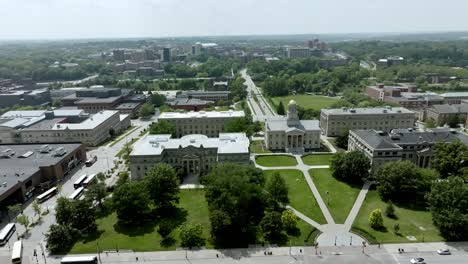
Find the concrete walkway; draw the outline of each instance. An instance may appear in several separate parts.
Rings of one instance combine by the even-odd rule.
[[[329,168],[329,165],[318,165],[312,166],[305,164],[302,159],[302,155],[286,153],[271,153],[267,154],[252,154],[251,159],[257,168],[264,170],[298,170],[302,172],[310,189],[326,220],[327,224],[321,225],[290,206],[286,207],[296,214],[301,219],[322,232],[317,239],[317,242],[322,246],[361,246],[364,239],[357,235],[350,232],[353,223],[362,205],[371,184],[370,182],[366,182],[360,192],[344,224],[336,224],[327,206],[314,183],[308,170],[315,169]],[[269,155],[273,156],[278,155],[285,155],[292,156],[297,160],[297,165],[291,166],[268,167],[258,165],[255,161],[255,157],[261,155]],[[325,144],[330,144],[329,148],[336,152],[336,149],[326,140],[324,140]]]

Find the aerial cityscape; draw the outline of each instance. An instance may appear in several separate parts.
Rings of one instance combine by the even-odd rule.
[[[180,0],[110,1],[14,1],[0,0],[0,9],[12,11],[0,17],[0,223],[0,264],[141,263],[289,263],[381,263],[385,264],[468,263],[468,21],[462,19],[468,3],[457,0],[458,8],[433,0],[431,7],[399,0],[392,3],[358,0],[329,15],[324,14],[339,4],[337,0],[326,3],[244,0],[222,3],[211,0],[188,2]],[[20,16],[23,9],[28,18],[13,24],[12,16]],[[449,10],[454,14],[442,17],[440,23],[432,18]],[[380,12],[382,19],[368,24]],[[397,16],[394,23],[385,12]],[[391,13],[401,6],[401,14]]]

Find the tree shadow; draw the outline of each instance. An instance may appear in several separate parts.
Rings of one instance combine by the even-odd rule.
[[[96,230],[96,231],[90,234],[85,235],[79,240],[85,244],[89,242],[95,241],[101,237],[101,235],[105,232],[102,230]]]
[[[387,233],[388,231],[387,227],[384,226],[376,228],[372,227],[372,229],[378,232]]]
[[[188,213],[186,209],[181,208],[177,207],[174,207],[166,209],[163,211],[158,213],[158,215],[162,217],[160,219],[166,222],[169,222],[173,228],[171,229],[174,229],[182,224],[186,221]]]
[[[171,247],[175,245],[176,241],[173,237],[169,235],[169,236],[164,237],[161,241],[160,244],[162,247],[167,248]]]
[[[154,232],[158,222],[157,220],[152,220],[154,221],[147,221],[142,223],[136,224],[126,224],[119,221],[113,225],[114,229],[117,233],[120,233],[131,237],[134,236],[139,236],[150,233]]]

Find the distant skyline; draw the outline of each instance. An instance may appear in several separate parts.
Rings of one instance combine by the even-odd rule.
[[[29,39],[70,39],[93,38],[128,38],[151,37],[249,35],[312,34],[371,33],[402,32],[400,33],[427,32],[468,31],[468,19],[465,14],[468,9],[468,1],[463,0],[333,0],[199,0],[0,0],[0,40]]]

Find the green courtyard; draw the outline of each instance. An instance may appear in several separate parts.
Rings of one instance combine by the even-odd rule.
[[[352,208],[362,186],[351,186],[334,178],[331,174],[331,169],[311,169],[309,172],[323,200],[326,204],[332,216],[337,224],[343,224]]]
[[[310,189],[308,184],[305,179],[301,171],[297,170],[268,170],[264,172],[267,181],[275,172],[279,172],[281,176],[285,181],[288,187],[289,193],[290,206],[299,211],[308,217],[312,219],[320,224],[326,224],[326,221],[319,206],[318,205],[313,194]]]
[[[274,105],[272,109],[276,109],[276,107],[279,103],[281,101],[286,108],[290,100],[295,100],[298,106],[300,106],[306,109],[310,109],[319,110],[329,107],[339,99],[331,97],[315,95],[289,95],[291,96],[277,97],[272,97],[271,99]]]
[[[266,147],[263,140],[259,140],[261,141],[252,141],[249,148],[251,153],[271,153]]]
[[[261,155],[255,157],[255,160],[258,165],[266,167],[276,167],[291,166],[295,166],[297,165],[297,161],[295,157],[287,155]]]
[[[323,165],[330,165],[331,159],[333,155],[334,154],[310,154],[301,157],[304,163],[305,164],[310,166]]]
[[[395,205],[394,204],[396,219],[389,218],[384,214],[387,203],[381,200],[376,190],[370,190],[367,195],[356,219],[353,225],[353,231],[376,243],[398,243],[421,242],[432,242],[441,241],[445,240],[439,235],[438,229],[433,225],[430,212],[425,210],[410,209]],[[380,208],[384,217],[384,228],[381,230],[375,230],[370,227],[368,220],[371,211]],[[400,230],[396,235],[394,231],[394,226],[397,222],[399,224]],[[417,240],[409,240],[410,236]]]

